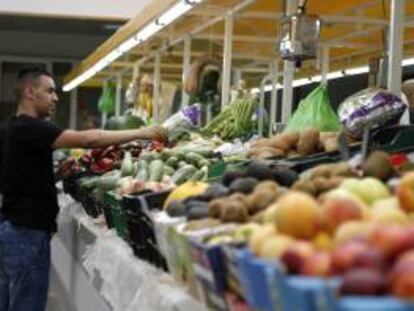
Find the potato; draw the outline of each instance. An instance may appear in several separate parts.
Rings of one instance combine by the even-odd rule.
[[[338,176],[351,177],[356,176],[356,172],[345,162],[340,162],[333,165],[332,164],[331,172],[332,176]]]
[[[315,195],[317,194],[317,190],[312,181],[307,179],[303,180],[300,180],[295,183],[291,188],[291,190],[296,190],[304,192],[314,196]]]
[[[273,193],[277,193],[279,189],[279,185],[276,182],[268,180],[269,181],[264,181],[259,183],[254,189],[254,192],[259,192],[257,191],[265,190]]]
[[[337,151],[339,150],[339,146],[338,139],[336,138],[329,138],[323,142],[323,148],[325,152],[330,152]]]
[[[313,183],[316,189],[318,194],[323,193],[338,187],[342,181],[344,179],[334,177],[328,178],[320,177],[316,177],[318,178],[313,179]]]
[[[319,177],[324,177],[326,178],[331,176],[332,175],[333,165],[331,164],[322,164],[315,167],[311,170],[311,173],[310,178],[313,179]]]
[[[271,145],[271,139],[267,138],[264,138],[260,139],[253,143],[252,146],[253,148],[266,147],[270,147]]]
[[[339,136],[339,132],[320,132],[320,140],[323,145],[327,140],[332,139],[337,139]]]
[[[272,147],[283,150],[285,152],[287,152],[292,149],[295,149],[299,139],[299,134],[290,132],[291,133],[283,133],[276,135],[271,138],[270,139],[270,143]]]
[[[300,135],[297,148],[299,154],[304,155],[309,155],[318,151],[319,139],[319,131],[315,129],[311,128],[301,131]]]

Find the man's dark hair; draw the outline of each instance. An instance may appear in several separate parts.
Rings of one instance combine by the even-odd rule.
[[[37,85],[37,80],[42,76],[46,76],[52,78],[53,78],[52,74],[46,70],[41,68],[35,67],[29,67],[21,70],[19,72],[17,76],[17,84],[15,92],[18,100],[21,98],[23,85],[28,82],[32,83],[33,85]]]

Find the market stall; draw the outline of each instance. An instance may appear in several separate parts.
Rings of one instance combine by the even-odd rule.
[[[138,142],[102,149],[69,151],[59,170],[63,178],[64,191],[81,204],[89,216],[104,222],[111,233],[104,233],[111,240],[115,233],[126,242],[125,247],[130,253],[155,267],[150,274],[158,275],[163,269],[194,298],[213,310],[409,310],[413,308],[412,230],[413,194],[413,126],[400,126],[401,118],[408,106],[401,97],[402,65],[411,64],[411,13],[414,7],[409,1],[298,1],[299,9],[291,4],[296,1],[210,1],[187,2],[159,1],[120,30],[67,77],[66,90],[83,83],[101,82],[116,77],[117,83],[111,91],[115,117],[107,122],[111,129],[135,128],[149,122],[158,122],[169,130],[169,142]],[[121,89],[144,72],[153,74],[151,106],[154,113],[121,116]],[[311,33],[317,36],[307,53],[288,48],[275,55],[274,47],[280,27],[278,19],[292,27],[294,18],[314,28]],[[331,107],[328,80],[368,72],[375,77],[372,88],[362,90],[342,101],[337,111]],[[162,80],[183,85],[182,108],[171,115],[160,118]],[[292,112],[292,89],[310,82],[322,82],[300,102],[296,110]],[[87,267],[102,271],[108,250],[101,249],[106,240],[92,248],[93,260],[87,260]],[[260,89],[260,99],[246,91],[242,83],[231,92],[232,76]],[[389,61],[377,75],[368,66],[369,58],[379,55]],[[288,43],[305,44],[306,35],[294,41],[287,30]],[[112,284],[116,291],[126,285],[117,277]],[[265,90],[270,90],[270,105],[265,109]],[[282,89],[281,108],[277,106],[278,89]],[[191,63],[200,50],[209,52]],[[379,88],[381,79],[386,82],[387,88]],[[389,35],[389,45],[380,38]],[[142,273],[144,266],[134,266]],[[271,115],[266,121],[265,112]]]

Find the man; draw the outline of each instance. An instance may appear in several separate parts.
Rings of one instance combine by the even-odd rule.
[[[53,149],[74,147],[81,148],[103,147],[113,144],[125,143],[137,139],[166,139],[166,132],[163,128],[155,126],[134,130],[117,131],[91,130],[82,131],[64,130],[45,120],[52,114],[58,101],[54,80],[48,72],[37,69],[27,69],[19,73],[17,92],[18,107],[16,116],[3,126],[0,133],[0,179],[3,192],[3,203],[0,220],[0,311],[43,311],[47,300],[50,263],[50,238],[52,233],[56,231],[56,218],[58,211],[58,205],[53,173],[52,155]]]

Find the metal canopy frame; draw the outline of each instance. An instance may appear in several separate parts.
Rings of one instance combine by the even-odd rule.
[[[213,43],[222,48],[223,64],[222,107],[228,102],[230,86],[230,69],[237,69],[246,80],[259,81],[275,70],[273,65],[277,56],[272,48],[277,38],[277,20],[285,14],[281,10],[283,0],[268,1],[264,0],[204,0],[171,25],[162,30],[147,41],[128,53],[128,60],[115,61],[99,75],[98,83],[115,75],[127,75],[138,68],[142,71],[154,69],[156,85],[160,83],[157,79],[167,80],[180,84],[189,68],[191,59],[206,52],[205,46]],[[321,47],[324,51],[323,66],[318,68],[313,61],[306,62],[301,72],[296,72],[289,63],[285,62],[284,75],[284,88],[282,121],[286,122],[290,116],[292,96],[291,91],[294,76],[305,78],[319,73],[322,68],[326,77],[328,68],[340,70],[368,64],[368,58],[383,51],[384,47],[380,40],[382,32],[389,27],[390,38],[389,51],[389,89],[398,93],[401,87],[401,62],[404,50],[414,54],[414,4],[401,0],[390,0],[386,1],[390,19],[379,16],[382,1],[376,0],[359,1],[355,0],[339,1],[324,0],[314,1],[315,8],[309,0],[310,11],[320,16],[325,26],[326,31],[322,38]],[[161,59],[162,54],[178,60],[154,62],[160,66],[154,66],[151,62],[156,58]],[[188,104],[188,98],[183,96],[182,106]],[[276,67],[280,69],[280,60]],[[277,79],[272,78],[273,84]]]

